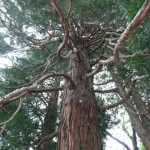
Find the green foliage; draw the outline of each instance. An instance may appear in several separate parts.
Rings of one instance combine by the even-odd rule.
[[[143,5],[144,1],[145,0],[137,0],[139,1],[135,0],[136,1],[132,0],[134,1],[129,0],[125,0],[123,4],[124,4],[124,8],[125,8],[127,13],[127,17],[131,20],[135,15],[141,7]]]

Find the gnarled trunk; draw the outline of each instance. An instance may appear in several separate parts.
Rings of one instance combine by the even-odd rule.
[[[71,89],[69,89],[69,84],[66,80],[66,85],[64,93],[64,97],[62,102],[62,106],[61,119],[59,135],[58,140],[58,150],[101,150],[102,148],[102,144],[100,138],[100,131],[99,131],[97,115],[96,102],[93,91],[93,85],[92,78],[89,78],[85,79],[85,75],[86,75],[88,69],[90,69],[90,64],[88,58],[88,56],[85,51],[81,50],[77,50],[77,52],[72,53],[70,57],[70,67],[69,74],[72,79],[75,83],[76,84],[75,88]]]

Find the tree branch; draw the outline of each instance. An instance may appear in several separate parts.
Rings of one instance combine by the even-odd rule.
[[[6,13],[1,9],[0,8],[0,13],[3,14],[4,14],[4,15],[8,20],[8,22],[4,21],[0,15],[0,20],[4,27],[8,29],[9,30],[13,31],[16,35],[17,36],[21,37],[23,42],[28,46],[34,49],[35,47],[36,49],[44,46],[50,43],[50,42],[54,42],[58,40],[53,40],[55,39],[60,35],[62,35],[61,31],[60,33],[57,32],[56,34],[55,31],[51,33],[50,34],[47,30],[48,36],[47,34],[44,38],[40,39],[34,38],[28,35],[24,32],[23,32],[20,30],[14,25],[13,24],[12,19],[8,17]]]
[[[94,83],[94,85],[99,86],[99,85],[103,85],[113,82],[112,78],[111,80],[105,81],[107,82],[100,83],[96,84],[98,83]]]
[[[120,101],[117,102],[113,104],[103,106],[99,106],[98,109],[99,111],[103,111],[106,110],[111,109],[120,105],[127,101],[130,97],[132,93],[135,82],[134,80],[131,84],[131,86],[128,92],[124,98]]]
[[[22,98],[20,98],[20,102],[18,107],[14,114],[6,121],[5,121],[1,123],[0,124],[0,125],[4,125],[2,131],[1,129],[0,136],[2,134],[7,124],[12,120],[13,120],[13,119],[19,111],[21,108],[22,102]]]
[[[115,92],[113,93],[117,92],[117,88],[113,88],[115,89],[103,90],[94,90],[95,93],[108,93]]]
[[[127,101],[130,97],[133,91],[135,83],[136,83],[136,81],[144,79],[144,78],[148,76],[146,75],[142,75],[144,76],[140,76],[132,78],[131,81],[132,82],[129,90],[127,94],[125,94],[127,95],[123,97],[121,101],[116,102],[116,103],[104,106],[100,106],[99,105],[98,110],[101,111],[113,108],[118,106],[119,105],[120,105]],[[116,89],[115,89],[117,93],[118,91],[117,87]]]
[[[75,84],[69,76],[65,74],[61,73],[50,73],[45,75],[44,75],[38,79],[29,86],[24,87],[17,89],[14,91],[8,94],[1,98],[0,99],[0,107],[2,107],[2,106],[7,104],[17,99],[26,95],[32,91],[36,90],[38,87],[38,85],[47,79],[51,77],[60,77],[62,76],[70,82],[70,86],[67,88],[71,89],[75,87]]]
[[[35,89],[32,91],[31,89],[31,92],[41,92],[54,91],[62,91],[63,89],[63,87],[52,87],[50,88],[41,88]]]
[[[57,12],[59,16],[61,21],[64,28],[65,34],[65,36],[62,43],[60,45],[57,50],[57,54],[60,59],[65,59],[66,57],[61,55],[61,52],[65,47],[69,39],[69,30],[68,26],[67,21],[64,16],[61,8],[56,1],[57,0],[51,0],[53,5]]]
[[[117,43],[114,49],[114,61],[117,61],[119,58],[119,51],[122,46],[124,42],[130,35],[140,24],[143,20],[146,15],[150,12],[150,1],[148,0],[145,1],[145,2],[134,18],[131,22],[127,27],[125,30],[122,34]]]
[[[42,144],[44,141],[49,140],[57,136],[58,135],[58,131],[55,132],[49,135],[43,137],[37,144],[35,148],[35,150],[37,150],[41,143]]]
[[[131,34],[140,24],[143,20],[146,15],[150,12],[150,1],[148,0],[146,0],[142,7],[141,8],[133,19],[121,35],[114,49],[113,56],[112,56],[108,59],[104,60],[100,60],[98,64],[97,69],[96,69],[92,72],[86,75],[86,77],[92,76],[99,72],[102,68],[102,66],[105,66],[117,61],[118,61],[119,57],[119,53],[120,49],[125,41]]]

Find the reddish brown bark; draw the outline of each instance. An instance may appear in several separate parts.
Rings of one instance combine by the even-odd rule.
[[[66,89],[64,97],[62,104],[61,121],[59,134],[58,145],[58,150],[101,150],[102,148],[102,144],[100,138],[100,133],[98,125],[97,115],[96,104],[95,98],[93,93],[92,78],[84,78],[86,74],[86,71],[89,67],[89,63],[87,58],[88,58],[84,51],[78,51],[77,53],[73,53],[71,56],[70,66],[70,70],[69,74],[74,82],[75,82],[76,86],[74,89],[70,90],[67,88],[68,84],[66,81]]]

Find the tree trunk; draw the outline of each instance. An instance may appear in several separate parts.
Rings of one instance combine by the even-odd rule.
[[[145,127],[144,123],[141,121],[140,116],[137,115],[132,113],[127,110],[131,121],[132,125],[140,138],[144,145],[146,149],[147,150],[149,150],[150,148],[150,134],[149,130]],[[125,104],[124,103],[125,108],[128,108],[129,106]]]
[[[150,130],[149,123],[150,118],[149,120],[150,116],[149,118],[149,112],[145,114],[141,114],[141,115],[136,114],[136,111],[133,109],[133,112],[129,111],[130,109],[131,111],[131,108],[134,108],[134,105],[132,101],[128,100],[127,102],[123,104],[123,105],[128,113],[129,116],[133,127],[136,132],[140,138],[144,145],[146,149],[147,150],[149,150],[150,148]],[[126,94],[126,93],[119,81],[117,77],[117,74],[113,73],[111,73],[113,80],[116,81],[115,84],[118,90],[118,93],[121,98],[124,98]],[[132,95],[134,96],[132,97],[136,97],[136,102],[137,100],[140,104],[141,105],[137,106],[138,111],[142,112],[146,112],[143,106],[143,102],[142,101],[140,97],[139,99],[139,94],[137,90],[135,94],[135,90],[134,90]]]
[[[70,57],[70,64],[69,73],[68,73],[72,79],[75,83],[75,88],[71,89],[68,81],[67,80],[65,86],[64,97],[62,103],[61,119],[60,123],[60,127],[58,141],[58,150],[102,150],[102,144],[100,138],[100,131],[98,125],[97,113],[95,95],[94,97],[93,88],[93,80],[91,77],[86,79],[84,78],[87,72],[90,68],[90,64],[88,58],[88,56],[84,50],[80,50],[80,47],[76,52],[72,53]]]

